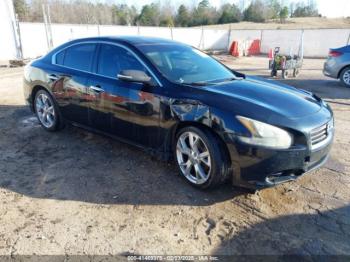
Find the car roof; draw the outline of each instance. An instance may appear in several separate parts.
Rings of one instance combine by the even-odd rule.
[[[173,45],[177,45],[186,46],[186,44],[175,41],[168,39],[159,38],[155,37],[139,36],[100,36],[98,37],[90,37],[75,39],[65,43],[55,48],[48,53],[44,58],[51,60],[53,55],[63,49],[68,47],[73,44],[77,44],[87,42],[104,42],[102,41],[108,42],[124,44],[133,46],[138,47],[136,46],[153,45],[166,45],[164,44]]]
[[[75,39],[75,42],[94,41],[100,41],[121,42],[125,42],[135,46],[143,45],[147,45],[168,44],[173,44],[184,45],[184,44],[179,42],[168,39],[158,38],[159,37],[138,36],[103,36],[101,37],[92,37],[77,39]]]

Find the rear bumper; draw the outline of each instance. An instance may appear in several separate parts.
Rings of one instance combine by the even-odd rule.
[[[27,104],[34,113],[33,103],[32,94],[32,88],[29,82],[24,78],[23,81],[23,92],[25,100],[26,106]]]
[[[337,79],[338,77],[339,70],[337,66],[336,65],[335,61],[331,60],[327,60],[324,64],[323,71],[323,73],[325,76]]]
[[[327,144],[317,150],[311,151],[305,146],[300,146],[285,150],[277,150],[255,147],[247,145],[228,145],[233,165],[233,184],[243,187],[254,189],[260,189],[273,186],[290,181],[296,180],[299,177],[304,174],[320,167],[326,163],[332,144],[333,136]]]
[[[324,69],[323,70],[323,74],[328,77],[332,78],[337,79],[337,76],[335,76],[330,72],[329,72]]]

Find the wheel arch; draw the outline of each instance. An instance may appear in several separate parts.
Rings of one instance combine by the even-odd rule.
[[[52,96],[51,92],[46,88],[42,85],[36,84],[38,85],[34,85],[33,89],[32,87],[31,98],[31,109],[34,113],[35,111],[34,103],[35,97],[38,91],[43,90],[47,91],[51,96]]]
[[[339,80],[341,75],[341,74],[344,69],[346,68],[350,68],[350,64],[343,66],[339,71],[337,77]]]
[[[182,121],[175,124],[171,129],[169,137],[168,135],[167,144],[167,152],[171,152],[170,156],[172,157],[172,152],[173,152],[176,141],[176,136],[180,130],[186,127],[190,127],[191,126],[196,127],[202,130],[206,130],[212,134],[218,140],[221,145],[223,152],[227,158],[227,160],[230,164],[231,162],[229,150],[225,142],[223,137],[211,127],[203,123],[195,121]]]
[[[35,84],[37,85],[34,85],[31,92],[31,96],[30,101],[31,99],[30,107],[31,105],[31,109],[35,114],[35,109],[34,102],[36,94],[41,90],[43,90],[47,92],[51,97],[56,108],[58,112],[58,129],[62,129],[65,125],[65,122],[58,105],[56,100],[55,97],[50,90],[44,86],[40,84]]]

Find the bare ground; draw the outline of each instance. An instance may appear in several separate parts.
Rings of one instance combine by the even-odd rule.
[[[66,255],[65,259],[72,255],[161,254],[183,255],[210,254],[214,255],[233,254],[350,254],[350,156],[349,152],[350,136],[350,90],[343,87],[336,81],[325,78],[321,72],[322,60],[305,60],[304,68],[299,78],[284,81],[292,85],[314,91],[328,101],[335,113],[336,135],[330,159],[325,167],[304,176],[296,181],[252,194],[227,184],[218,189],[204,192],[192,188],[177,173],[174,165],[156,161],[146,154],[131,146],[70,126],[58,133],[49,133],[43,130],[24,103],[21,87],[22,68],[0,70],[0,255]],[[235,59],[229,56],[219,56],[226,64],[249,74],[268,76],[267,59],[263,57]]]

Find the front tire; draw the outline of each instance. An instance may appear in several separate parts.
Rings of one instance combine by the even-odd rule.
[[[340,75],[340,79],[342,83],[345,87],[350,87],[350,67],[347,67],[342,70]]]
[[[203,189],[215,187],[225,181],[228,176],[229,170],[228,157],[223,149],[223,143],[207,129],[201,129],[192,126],[190,127],[186,127],[182,129],[177,133],[174,152],[177,165],[182,176],[185,177],[188,182],[195,187]]]
[[[60,115],[58,109],[54,100],[50,94],[46,91],[42,89],[43,90],[40,90],[36,93],[34,101],[34,105],[35,113],[40,123],[45,130],[50,131],[56,131],[60,129]]]

